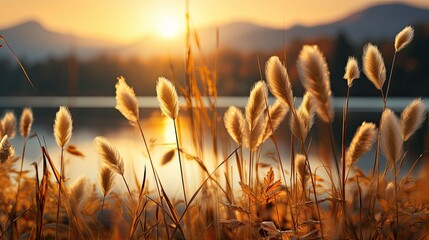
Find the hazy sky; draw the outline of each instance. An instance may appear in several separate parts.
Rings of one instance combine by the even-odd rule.
[[[1,11],[0,28],[13,25],[28,20],[37,20],[50,29],[66,33],[71,33],[89,37],[104,38],[124,42],[131,41],[145,34],[158,33],[161,29],[168,34],[172,34],[179,29],[183,29],[186,0],[180,0],[60,0],[2,0],[0,5]],[[361,0],[357,1],[335,0],[230,0],[189,0],[190,11],[193,24],[198,27],[221,24],[233,21],[248,21],[263,25],[278,27],[288,27],[296,23],[311,25],[317,23],[328,22],[348,15],[359,9],[373,4],[392,2],[385,0]],[[429,0],[408,0],[403,2],[419,6],[429,7]]]

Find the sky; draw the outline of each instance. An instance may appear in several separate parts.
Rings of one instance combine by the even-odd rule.
[[[99,38],[125,43],[133,41],[145,35],[158,34],[166,37],[173,36],[184,28],[186,5],[186,0],[66,0],[3,0],[0,4],[1,11],[0,28],[5,28],[29,20],[36,20],[49,29],[58,32],[75,34],[86,37]],[[287,28],[295,24],[312,25],[329,22],[348,15],[360,9],[372,5],[392,2],[385,0],[362,0],[356,1],[334,0],[302,0],[298,1],[294,0],[189,0],[189,8],[193,25],[198,28],[210,26],[216,26],[235,21],[245,21],[272,27]],[[418,6],[429,8],[429,0],[404,0],[396,2],[402,2]]]

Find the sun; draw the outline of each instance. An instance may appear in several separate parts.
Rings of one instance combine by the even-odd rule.
[[[173,18],[164,18],[160,20],[159,21],[158,27],[158,31],[163,37],[167,38],[171,38],[177,35],[180,30],[180,24],[178,20]]]

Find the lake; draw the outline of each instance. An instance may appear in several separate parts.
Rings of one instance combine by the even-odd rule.
[[[32,133],[36,132],[40,138],[44,139],[51,155],[56,161],[58,166],[60,151],[54,140],[52,127],[56,112],[61,104],[69,106],[73,119],[74,130],[70,143],[74,145],[85,154],[84,159],[66,154],[66,176],[72,181],[83,174],[96,184],[100,162],[93,140],[97,136],[103,136],[110,140],[120,152],[125,164],[125,178],[134,187],[133,171],[141,181],[144,165],[148,167],[149,184],[154,187],[149,163],[141,136],[137,129],[131,126],[127,121],[115,108],[115,97],[0,97],[0,113],[10,110],[14,111],[18,120],[23,107],[28,106],[32,107],[35,120],[33,124]],[[162,116],[158,108],[156,97],[139,97],[141,123],[147,139],[152,143],[151,152],[157,169],[164,186],[169,194],[180,196],[181,192],[180,172],[177,158],[162,167],[160,162],[164,154],[175,147],[175,141],[174,128],[171,120]],[[348,143],[362,121],[371,121],[377,123],[383,104],[380,98],[351,98],[350,103],[350,109],[348,133]],[[217,104],[219,115],[219,130],[224,132],[222,118],[225,109],[231,105],[239,107],[245,107],[247,97],[219,97]],[[187,188],[193,192],[201,182],[201,175],[196,163],[184,160]],[[40,163],[41,155],[39,144],[36,138],[32,138],[28,142],[26,154],[25,168],[34,171],[30,164],[34,162]],[[287,126],[284,122],[276,133],[283,159],[286,163],[289,155],[289,137]],[[181,136],[181,147],[191,153],[194,151],[188,127],[186,126],[187,118],[183,112],[180,116]],[[333,103],[337,114],[334,124],[334,134],[339,137],[341,133],[341,111],[344,99],[340,98],[335,98]],[[426,124],[415,138],[411,147],[417,156],[422,150],[427,126]],[[413,100],[410,98],[390,98],[388,105],[398,113]],[[23,140],[18,134],[11,142],[16,149],[17,155],[21,156]],[[221,153],[218,160],[214,159],[210,154],[203,159],[211,171],[215,166],[215,162],[224,159]],[[368,169],[372,166],[373,154],[369,153],[359,164],[362,168]],[[227,145],[226,149],[218,151],[226,155],[234,149],[234,143],[224,144],[220,141],[219,147]],[[263,148],[263,152],[275,151],[272,143],[266,143]],[[116,190],[123,191],[125,186],[119,177],[116,186]],[[316,123],[313,133],[320,133],[320,123]],[[208,139],[203,142],[209,150],[211,147],[211,143]],[[323,137],[315,137],[313,142],[323,142]],[[297,104],[301,101],[298,97]],[[236,162],[232,158],[231,163]]]

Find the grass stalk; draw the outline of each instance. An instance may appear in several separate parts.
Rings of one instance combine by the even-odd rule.
[[[61,150],[60,163],[60,173],[58,182],[59,182],[58,198],[57,205],[56,220],[55,239],[58,239],[58,227],[59,215],[61,203],[61,198],[62,184],[64,172],[63,160],[64,154],[64,149],[62,146]]]
[[[349,101],[350,87],[348,87],[346,96],[345,105],[343,110],[343,114],[342,133],[342,154],[341,158],[342,162],[342,185],[341,183],[342,191],[342,198],[345,202],[346,198],[346,163],[346,143],[347,125],[347,121],[348,107]]]
[[[177,129],[176,122],[173,118],[172,122],[173,121],[175,133],[176,143],[178,154],[179,163],[181,176],[182,186],[184,198],[185,204],[188,205],[188,201],[187,200],[185,184],[184,179],[182,164],[181,157],[179,142],[178,138],[178,134]]]
[[[103,196],[103,198],[101,208],[100,218],[99,222],[99,226],[98,230],[97,239],[100,239],[100,234],[102,226],[102,221],[104,209],[105,200],[106,196]]]

